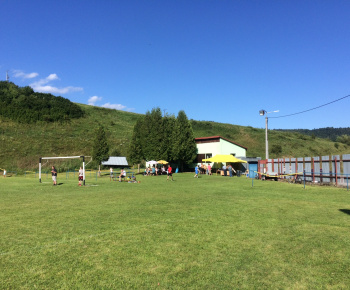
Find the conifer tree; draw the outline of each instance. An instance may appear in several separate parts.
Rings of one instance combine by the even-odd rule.
[[[144,142],[142,130],[143,130],[143,124],[144,118],[139,118],[141,119],[138,119],[134,127],[133,133],[128,152],[128,158],[130,163],[133,164],[138,164],[138,169],[140,166],[140,164],[144,158],[143,155],[143,146]]]
[[[159,159],[165,160],[168,161],[173,161],[173,141],[172,139],[175,126],[176,120],[174,115],[168,115],[162,118],[162,137],[159,148],[160,150],[160,154]]]
[[[180,165],[181,171],[183,171],[184,165],[192,163],[195,159],[197,154],[197,148],[193,132],[192,127],[184,111],[180,110],[176,119],[175,127],[173,133],[173,144],[172,149],[173,155],[173,159],[177,161]]]
[[[143,155],[146,160],[154,160],[159,159],[160,153],[160,145],[162,138],[162,114],[160,108],[153,108],[151,112],[148,111],[145,116],[144,120],[142,133],[143,135]]]
[[[94,140],[92,153],[92,157],[94,161],[100,165],[102,161],[104,161],[108,160],[109,156],[109,147],[106,134],[104,129],[102,125],[100,125],[96,132],[96,136]]]

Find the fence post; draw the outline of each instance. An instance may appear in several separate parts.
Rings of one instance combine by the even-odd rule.
[[[330,178],[330,183],[334,182],[333,181],[333,172],[330,170],[329,174]]]
[[[304,190],[305,188],[305,179],[306,173],[304,168],[303,172],[304,182]]]
[[[323,183],[323,170],[321,167],[320,172],[320,183]]]
[[[334,167],[335,175],[335,181],[337,187],[338,185],[338,179],[337,172],[338,174],[337,169],[337,159],[335,156],[334,161],[334,165],[335,169]]]

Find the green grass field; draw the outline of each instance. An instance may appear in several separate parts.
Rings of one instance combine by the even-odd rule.
[[[305,189],[300,185],[269,181],[252,181],[244,177],[201,176],[198,180],[193,178],[193,173],[174,174],[175,181],[166,181],[166,177],[137,177],[142,182],[137,184],[110,182],[108,177],[101,178],[87,177],[86,187],[79,187],[77,178],[66,179],[66,174],[59,174],[58,179],[59,186],[52,186],[50,179],[43,178],[43,183],[32,177],[12,177],[0,179],[0,284],[2,289],[55,289],[59,288],[76,289],[114,288],[119,289],[184,289],[287,288],[348,288],[350,284],[350,193],[345,189],[310,186]]]

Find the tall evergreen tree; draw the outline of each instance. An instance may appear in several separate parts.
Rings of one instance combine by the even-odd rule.
[[[109,147],[106,134],[104,129],[102,125],[100,125],[96,132],[96,133],[93,145],[92,156],[93,160],[100,165],[102,161],[104,161],[108,160],[109,156]]]
[[[143,155],[146,160],[154,160],[159,159],[160,153],[160,149],[159,145],[162,139],[162,114],[160,108],[153,108],[151,112],[148,111],[145,116],[144,120],[142,133],[144,142],[143,143]]]
[[[177,161],[180,165],[181,171],[183,171],[184,165],[192,163],[195,159],[197,154],[197,148],[193,132],[192,127],[184,111],[180,110],[176,119],[175,127],[173,133],[173,159]]]
[[[159,145],[160,154],[159,159],[160,159],[168,161],[172,161],[173,159],[173,141],[172,139],[175,126],[176,120],[174,115],[171,115],[163,117],[162,122],[162,138]]]
[[[138,119],[134,127],[132,138],[130,144],[128,151],[128,158],[130,163],[133,164],[138,164],[138,169],[140,166],[140,164],[144,158],[143,153],[143,146],[144,142],[142,130],[143,130],[143,124],[144,118],[139,118],[141,119]]]
[[[149,157],[152,153],[152,143],[151,145],[148,139],[148,135],[149,137],[151,133],[151,114],[148,110],[143,118],[141,126],[141,133],[140,131],[142,148],[143,159],[150,160]]]

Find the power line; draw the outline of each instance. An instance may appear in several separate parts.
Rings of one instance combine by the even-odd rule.
[[[303,113],[317,109],[328,105],[339,101],[346,98],[350,97],[350,95],[348,95],[333,101],[316,107],[306,110],[296,113],[280,116],[274,117],[268,117],[271,118],[280,118],[287,117]]]

